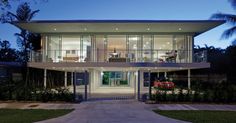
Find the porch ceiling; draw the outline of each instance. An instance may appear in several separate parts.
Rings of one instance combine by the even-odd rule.
[[[47,20],[43,21],[32,21],[27,23],[25,22],[15,22],[15,26],[16,25],[24,29],[37,33],[190,33],[194,35],[197,35],[216,27],[224,23],[224,21],[202,20],[177,20],[173,21],[167,20],[60,20]]]

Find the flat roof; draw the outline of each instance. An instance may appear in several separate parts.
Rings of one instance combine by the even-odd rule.
[[[15,22],[15,26],[16,25],[21,28],[28,30],[35,33],[69,33],[157,33],[161,34],[170,33],[174,33],[178,34],[183,33],[189,33],[194,35],[195,36],[214,28],[224,23],[225,23],[225,21],[215,20],[34,20],[36,21],[24,22]]]

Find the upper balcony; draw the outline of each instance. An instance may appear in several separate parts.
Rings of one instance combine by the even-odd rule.
[[[36,52],[32,51],[30,54],[30,62],[41,62],[60,63],[64,62],[62,63],[69,62],[67,63],[75,62],[79,63],[82,62],[101,62],[105,63],[110,62],[122,62],[143,63],[192,63],[207,62],[207,52],[205,51],[195,52],[191,50],[119,50],[117,51],[116,49],[112,50],[99,49],[89,50],[89,52],[87,48],[87,50],[60,50],[40,51]]]

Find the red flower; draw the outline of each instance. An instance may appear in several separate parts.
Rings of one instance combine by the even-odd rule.
[[[154,83],[154,87],[161,89],[174,89],[175,85],[173,82],[161,82],[155,81]]]

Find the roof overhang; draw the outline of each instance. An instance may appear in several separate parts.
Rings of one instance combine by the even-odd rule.
[[[47,33],[157,33],[161,34],[174,33],[178,34],[181,33],[186,33],[191,34],[195,36],[214,28],[224,23],[225,23],[225,21],[213,20],[177,20],[173,21],[167,20],[40,20],[42,21],[20,22],[15,22],[15,25],[19,27],[30,31],[36,33],[42,33],[40,34]]]

